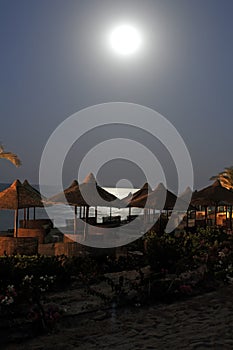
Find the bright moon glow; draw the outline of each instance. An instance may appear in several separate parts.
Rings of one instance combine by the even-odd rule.
[[[127,56],[136,53],[140,47],[141,43],[141,36],[137,29],[129,25],[121,25],[113,30],[110,36],[110,43],[112,48],[117,54]]]

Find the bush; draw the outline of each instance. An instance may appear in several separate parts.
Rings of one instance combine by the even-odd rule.
[[[154,271],[159,272],[165,270],[169,273],[174,273],[179,274],[183,272],[197,269],[205,264],[207,273],[214,278],[215,277],[226,280],[232,277],[233,255],[233,235],[228,234],[222,230],[209,228],[206,229],[198,229],[196,233],[177,232],[172,234],[165,233],[160,236],[153,231],[148,233],[146,239],[147,243],[146,254],[149,263]]]

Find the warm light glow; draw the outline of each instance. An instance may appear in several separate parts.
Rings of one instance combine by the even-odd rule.
[[[112,48],[116,53],[120,55],[127,56],[133,54],[137,52],[141,45],[141,36],[138,30],[132,26],[128,25],[121,25],[113,30],[110,36],[110,44]]]

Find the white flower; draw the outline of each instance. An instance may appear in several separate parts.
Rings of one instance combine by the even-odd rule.
[[[218,253],[218,255],[220,258],[224,258],[225,257],[225,253],[221,251]]]
[[[5,296],[5,297],[1,302],[1,304],[9,305],[13,303],[14,301],[15,300],[11,297]]]
[[[23,280],[24,281],[32,282],[30,281],[32,280],[34,276],[32,275],[30,275],[32,276],[26,275]]]
[[[13,292],[14,290],[14,285],[8,285],[7,288],[9,292]]]
[[[1,300],[1,304],[5,304],[8,298],[7,299],[7,295],[5,298]]]
[[[8,303],[8,305],[13,303],[14,301],[15,300],[11,297],[9,297],[8,300],[7,305]]]

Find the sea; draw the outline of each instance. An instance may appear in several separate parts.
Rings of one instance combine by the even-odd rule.
[[[74,213],[73,208],[71,208],[67,205],[62,205],[58,204],[53,206],[49,208],[50,217],[53,221],[55,227],[65,227],[68,221],[74,217]],[[14,224],[14,210],[4,210],[0,209],[0,232],[4,231],[13,230]],[[127,196],[130,192],[133,193],[139,189],[125,188],[103,188],[116,196],[121,199]],[[110,215],[110,207],[98,207],[98,212],[97,223],[103,223],[103,217],[106,217]],[[120,215],[122,220],[126,219],[129,214],[129,209],[127,208],[119,209],[115,208],[111,208],[111,215],[116,216]],[[36,219],[49,218],[45,208],[36,208]],[[142,214],[142,210],[138,208],[131,208],[131,215],[138,215]],[[6,184],[0,183],[0,192],[10,186],[10,184]],[[90,208],[89,216],[95,216],[95,208]],[[23,210],[19,210],[19,220],[23,219]],[[33,207],[30,210],[30,219],[33,219]],[[32,186],[39,190],[39,185],[34,185]],[[55,189],[51,189],[51,195],[53,190]]]

